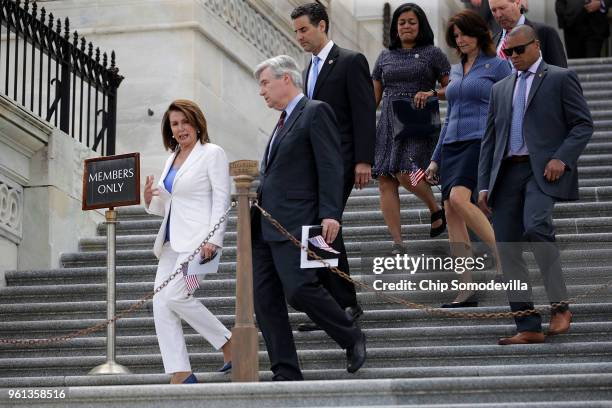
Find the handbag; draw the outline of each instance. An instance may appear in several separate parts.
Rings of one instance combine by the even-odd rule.
[[[430,97],[427,101],[423,109],[416,109],[412,99],[397,99],[392,101],[393,121],[393,137],[395,141],[404,142],[410,139],[438,138],[440,132],[441,126],[438,97]]]

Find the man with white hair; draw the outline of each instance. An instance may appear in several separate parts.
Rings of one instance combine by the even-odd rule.
[[[325,102],[310,100],[302,93],[301,73],[294,59],[283,55],[266,60],[257,66],[254,74],[259,83],[260,93],[269,107],[282,112],[263,156],[258,202],[294,236],[300,236],[302,225],[322,225],[322,237],[329,243],[333,242],[339,232],[343,206],[342,198],[343,168],[339,134],[333,110]],[[274,380],[303,380],[299,364],[286,304],[305,313],[347,352],[347,372],[354,373],[362,366],[366,358],[365,336],[318,281],[315,269],[300,269],[300,250],[255,210],[252,219],[253,275],[255,310],[258,324],[266,343]]]
[[[563,45],[557,31],[552,27],[542,23],[531,21],[525,17],[526,5],[523,0],[489,0],[489,5],[493,16],[502,29],[501,31],[494,35],[493,40],[497,48],[497,53],[500,58],[510,61],[503,51],[506,46],[508,33],[514,28],[524,24],[532,27],[536,32],[536,34],[539,39],[543,60],[548,64],[567,68],[567,60]]]

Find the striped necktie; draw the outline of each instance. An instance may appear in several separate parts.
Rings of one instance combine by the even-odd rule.
[[[504,60],[508,60],[508,58],[504,53],[503,51],[506,47],[506,43],[508,35],[507,34],[505,35],[498,53],[499,58],[503,59]]]
[[[510,154],[513,154],[519,151],[523,145],[524,141],[523,134],[523,123],[527,94],[527,78],[531,75],[531,71],[525,71],[519,75],[516,98],[513,105],[511,126],[510,131]]]

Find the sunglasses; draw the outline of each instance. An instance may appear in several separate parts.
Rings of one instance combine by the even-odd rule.
[[[535,42],[536,40],[534,39],[527,43],[522,45],[516,46],[511,48],[507,48],[503,49],[503,53],[508,57],[512,56],[515,51],[517,55],[521,55],[522,54],[526,51],[526,47]]]

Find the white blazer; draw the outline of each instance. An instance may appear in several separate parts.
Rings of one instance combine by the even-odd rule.
[[[174,251],[180,253],[190,253],[196,249],[209,233],[228,207],[230,202],[230,186],[229,165],[225,152],[220,146],[210,143],[201,144],[198,140],[193,149],[178,171],[173,182],[171,195],[166,189],[163,182],[176,156],[176,151],[168,158],[158,184],[160,195],[153,197],[149,205],[144,207],[148,213],[164,217],[161,227],[157,234],[153,250],[156,256],[160,257],[165,238],[169,215],[170,245]],[[222,248],[226,225],[225,221],[209,241]]]

